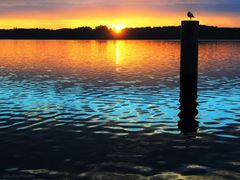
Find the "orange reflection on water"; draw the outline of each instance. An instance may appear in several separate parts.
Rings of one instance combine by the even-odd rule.
[[[235,65],[239,66],[240,52],[240,41],[207,41],[205,42],[201,42],[199,48],[199,66],[200,72],[210,72],[219,68],[224,71],[232,71],[229,69],[232,69]]]
[[[157,76],[172,74],[178,75],[180,56],[180,45],[178,41],[126,41],[122,40],[114,41],[56,41],[32,40],[28,41],[22,40],[7,40],[1,41],[0,58],[0,66],[9,70],[28,71],[49,70],[61,73],[74,72],[72,71],[97,72],[102,73],[111,71],[112,72],[122,73],[126,72],[130,74],[142,73],[142,75],[149,73],[159,75]],[[212,62],[219,63],[227,62],[231,59],[240,59],[240,49],[236,42],[202,42],[200,45],[200,55],[199,53],[200,69],[203,70],[213,66]]]
[[[2,47],[0,50],[0,62],[2,67],[27,70],[36,69],[48,69],[65,72],[71,70],[79,69],[91,71],[95,69],[100,70],[115,70],[116,66],[127,69],[134,72],[139,70],[143,71],[147,71],[153,68],[157,68],[159,72],[164,69],[170,69],[172,62],[178,60],[179,52],[179,46],[178,42],[156,41],[78,41],[31,41],[1,41]]]

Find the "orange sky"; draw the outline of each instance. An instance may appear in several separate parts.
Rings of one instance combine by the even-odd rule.
[[[166,0],[119,0],[115,1],[107,0],[41,0],[9,0],[4,2],[0,1],[0,28],[49,28],[53,29],[69,27],[69,28],[73,28],[81,26],[89,26],[94,27],[100,25],[107,25],[111,27],[118,24],[124,25],[126,27],[160,26],[173,25],[180,25],[180,21],[186,18],[186,12],[189,10],[193,11],[198,20],[203,24],[225,27],[240,27],[240,23],[239,21],[240,15],[239,11],[240,5],[240,1],[236,0],[232,0],[230,4],[228,0],[191,0],[171,0],[171,2]]]

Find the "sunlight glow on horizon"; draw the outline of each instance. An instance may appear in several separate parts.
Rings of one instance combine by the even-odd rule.
[[[113,28],[114,32],[118,34],[120,34],[125,27],[125,25],[121,24],[115,24],[117,25],[112,25],[111,28]]]
[[[0,19],[0,29],[26,28],[45,28],[50,29],[71,28],[75,28],[84,26],[88,26],[94,28],[100,25],[105,25],[111,28],[117,28],[113,26],[119,26],[117,29],[119,29],[123,27],[119,27],[124,25],[124,28],[144,27],[151,26],[149,27],[168,26],[178,26],[181,24],[181,20],[189,19],[183,14],[176,14],[176,17],[167,17],[162,14],[162,18],[157,18],[149,16],[144,17],[138,16],[140,17],[134,17],[128,16],[130,17],[108,18],[95,18],[77,19],[79,18],[73,19],[40,19],[22,18],[24,19],[12,18]],[[197,18],[195,19],[200,21],[200,24],[205,25],[224,27],[240,27],[239,22],[239,18],[234,16],[230,18],[222,16],[210,17],[212,16],[197,14],[195,13]]]
[[[97,20],[83,22],[83,21],[71,19],[65,20],[43,20],[21,19],[0,19],[1,24],[0,25],[0,29],[26,28],[43,28],[50,29],[71,28],[76,28],[86,26],[90,26],[88,27],[94,28],[100,25],[105,25],[109,27],[110,28],[112,28],[112,24],[113,24],[111,20],[101,21],[98,22]],[[154,21],[155,20],[151,19],[145,21],[141,21],[138,19],[135,20],[131,19],[126,19],[124,24],[125,24],[124,28],[146,27],[172,26],[178,26],[181,24],[181,20],[185,20],[188,18],[168,18],[170,19],[166,19]],[[223,27],[239,27],[236,22],[239,19],[228,19],[223,17],[223,18],[219,17],[220,18],[203,18],[195,19],[200,21],[200,24],[205,25]],[[216,19],[222,19],[217,21],[216,20]]]

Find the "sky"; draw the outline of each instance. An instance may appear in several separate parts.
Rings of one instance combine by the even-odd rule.
[[[188,10],[192,11],[201,24],[218,26],[223,27],[240,27],[240,0],[0,0],[0,28],[8,29],[9,28],[49,28],[53,29],[64,28],[73,28],[83,26],[89,26],[94,27],[100,25],[106,25],[110,27],[117,25],[122,25],[126,27],[162,26],[180,25],[181,20],[187,19],[186,15]]]

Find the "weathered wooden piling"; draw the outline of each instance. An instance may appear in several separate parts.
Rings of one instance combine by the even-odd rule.
[[[180,112],[179,114],[180,120],[178,123],[179,128],[182,133],[192,133],[197,131],[198,127],[198,121],[195,120],[195,118],[198,113],[197,106],[198,106],[197,99],[197,94],[198,72],[198,37],[199,25],[199,21],[182,21],[181,38],[181,56],[180,79]]]

